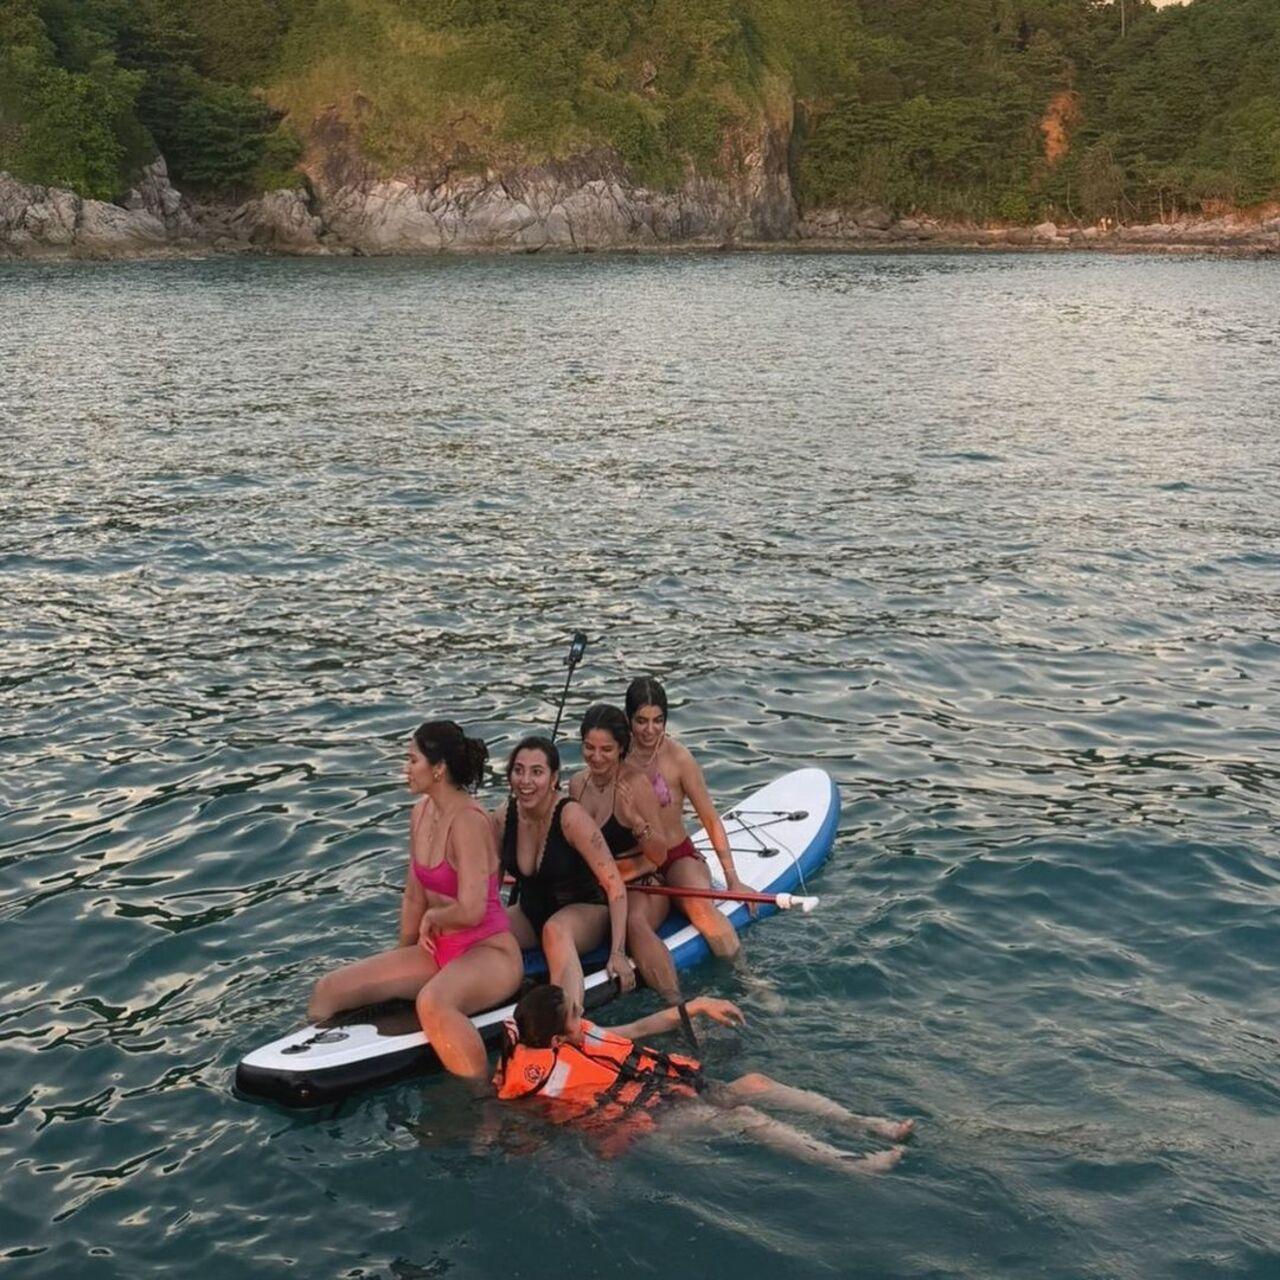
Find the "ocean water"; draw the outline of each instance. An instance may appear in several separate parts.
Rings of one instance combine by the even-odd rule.
[[[0,1256],[13,1276],[138,1277],[172,1267],[219,1277],[633,1277],[678,1270],[707,1277],[1274,1277],[1280,1274],[1280,595],[1280,291],[1275,263],[1088,256],[676,256],[27,265],[0,267],[0,933]],[[916,1117],[919,1135],[893,1174],[859,1178],[796,1162],[739,1137],[664,1132],[605,1163],[571,1133],[485,1143],[476,1106],[441,1076],[381,1089],[319,1114],[290,1114],[233,1096],[238,1057],[296,1024],[315,976],[393,940],[409,803],[399,775],[406,734],[426,715],[456,716],[502,754],[521,731],[552,721],[573,629],[592,635],[566,718],[650,670],[669,684],[673,732],[694,750],[722,807],[785,769],[817,763],[839,780],[845,808],[815,914],[775,917],[747,935],[748,977],[711,962],[689,974],[687,989],[739,999],[750,1024],[707,1034],[704,1056],[717,1077],[757,1069],[864,1110]],[[614,1007],[619,1021],[652,1007],[643,992]]]

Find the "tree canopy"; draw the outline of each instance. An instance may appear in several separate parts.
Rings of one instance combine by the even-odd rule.
[[[317,122],[336,117],[374,172],[423,174],[526,163],[609,147],[643,183],[672,186],[690,169],[721,172],[764,121],[793,122],[792,175],[801,206],[872,204],[959,219],[1134,218],[1280,199],[1280,6],[1273,0],[1206,0],[1158,9],[1146,0],[1081,0],[217,0],[0,0],[0,169],[104,199],[119,193],[158,150],[178,184],[203,192],[249,192],[299,181],[295,166]]]

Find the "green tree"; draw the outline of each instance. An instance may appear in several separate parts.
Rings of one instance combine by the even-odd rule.
[[[57,49],[36,5],[28,0],[4,0],[0,5],[0,166],[28,180],[71,189],[83,195],[101,199],[111,199],[125,183],[123,168],[134,123],[132,109],[143,78],[117,66],[114,54],[89,32],[81,43],[78,57],[83,69],[73,70],[57,64]]]

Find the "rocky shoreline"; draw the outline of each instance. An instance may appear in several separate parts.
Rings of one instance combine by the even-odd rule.
[[[370,255],[458,252],[570,252],[708,249],[850,251],[992,250],[1197,252],[1230,255],[1280,254],[1280,216],[1250,217],[1240,214],[1129,226],[982,226],[948,223],[925,217],[896,218],[883,209],[796,211],[785,164],[785,129],[766,129],[740,148],[732,181],[717,181],[691,173],[675,192],[657,192],[632,183],[614,157],[603,152],[503,175],[445,176],[438,181],[378,179],[348,167],[312,172],[308,188],[275,191],[234,206],[191,202],[170,185],[163,159],[157,159],[118,204],[84,199],[68,191],[28,184],[0,172],[0,259],[126,259],[217,254]]]
[[[816,211],[799,220],[798,239],[803,246],[834,249],[911,248],[938,247],[972,249],[1007,248],[1048,250],[1157,251],[1184,251],[1266,255],[1280,252],[1280,216],[1254,219],[1238,213],[1216,217],[1188,217],[1155,224],[1062,226],[1047,221],[1034,227],[950,224],[926,217],[895,219],[885,211],[872,209],[854,213],[842,210]]]

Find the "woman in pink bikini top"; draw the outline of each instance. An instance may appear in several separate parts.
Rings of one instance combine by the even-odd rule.
[[[684,826],[683,813],[687,799],[710,838],[728,888],[737,892],[747,888],[738,876],[725,830],[713,803],[701,769],[688,749],[667,735],[668,702],[664,687],[650,676],[634,679],[626,691],[625,708],[633,740],[628,762],[647,774],[660,805],[660,830],[669,850],[661,874],[666,883],[678,887],[712,887],[707,861],[690,840]],[[691,898],[678,900],[681,908],[718,956],[732,956],[740,949],[738,935],[715,901]]]
[[[324,1021],[340,1011],[397,998],[413,999],[423,1029],[444,1066],[455,1074],[483,1081],[488,1077],[485,1047],[469,1016],[513,997],[523,977],[522,957],[500,900],[500,869],[495,834],[487,814],[467,792],[479,782],[488,753],[483,741],[468,738],[452,720],[421,724],[410,741],[405,777],[411,792],[422,797],[411,817],[409,866],[401,902],[398,947],[331,972],[317,982],[308,1011],[312,1021]]]
[[[417,859],[411,846],[410,861],[413,872],[426,895],[428,904],[419,919],[418,944],[434,957],[441,969],[464,954],[477,943],[510,927],[500,895],[500,870],[495,870],[485,878],[484,907],[479,923],[450,929],[448,924],[458,917],[457,907],[460,896],[460,877],[446,855],[429,867]],[[419,843],[419,831],[429,820],[427,815],[433,811],[424,803],[415,808],[411,825],[413,844]],[[459,815],[455,812],[442,832],[432,834],[442,848],[447,848],[452,819]],[[483,813],[488,823],[488,816],[478,803],[466,800],[458,810]]]

